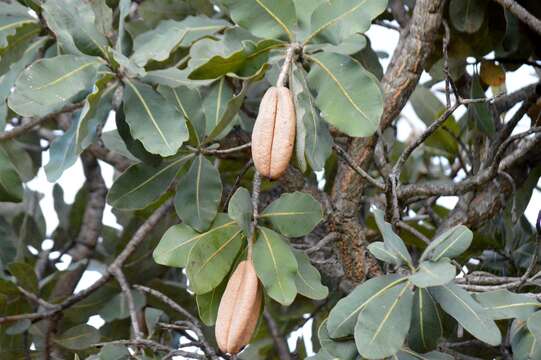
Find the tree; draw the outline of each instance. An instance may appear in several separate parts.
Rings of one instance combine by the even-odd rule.
[[[522,66],[540,70],[541,5],[535,0],[342,0],[338,1],[308,0],[20,0],[0,2],[0,289],[0,354],[2,359],[234,359],[219,342],[231,335],[213,331],[222,297],[238,303],[241,291],[261,291],[219,319],[219,330],[258,320],[253,336],[249,325],[241,329],[250,342],[237,357],[244,359],[306,359],[306,342],[316,350],[310,359],[541,359],[540,264],[541,216],[533,226],[524,214],[541,175],[540,86],[533,83],[511,93],[505,87],[506,76]],[[65,203],[61,186],[54,186],[54,206],[60,225],[47,234],[39,194],[26,186],[43,167],[49,181],[56,182],[80,157],[86,181],[72,204]],[[261,176],[251,154],[273,161],[271,148],[290,135],[253,129],[259,111],[272,123],[283,109],[295,130],[293,157],[285,173],[275,180]],[[385,70],[365,33],[373,25],[394,30],[401,36]],[[402,142],[397,139],[397,125],[408,102],[426,126]],[[102,276],[82,291],[73,293],[84,272],[96,268]],[[111,205],[121,230],[102,224],[105,205]],[[289,89],[284,98],[273,98],[260,107],[263,95],[272,87]],[[294,350],[287,345],[289,335],[311,323],[312,335],[304,331]],[[114,184],[108,189],[100,170],[108,164],[116,170]],[[252,263],[256,280],[238,291],[227,284],[244,284]],[[62,271],[55,267],[61,254],[71,257],[71,266]],[[106,322],[98,329],[86,323],[96,314]],[[456,205],[442,206],[438,198],[455,195]],[[289,161],[288,147],[280,148],[280,160]],[[103,131],[108,118],[114,118],[113,131]],[[41,249],[45,239],[53,243],[51,250]],[[527,130],[517,130],[517,123],[528,123]],[[50,154],[47,164],[41,163],[44,152]],[[271,150],[258,145],[269,140]]]

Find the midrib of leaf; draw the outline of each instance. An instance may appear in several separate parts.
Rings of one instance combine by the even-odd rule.
[[[316,289],[307,282],[305,278],[299,270],[297,273],[297,274],[302,281],[302,282],[306,284],[306,286],[315,291],[317,291]]]
[[[363,112],[353,100],[350,95],[333,73],[320,61],[316,58],[311,56],[309,58],[321,67],[327,74],[336,84],[340,91],[357,112],[358,112],[366,119],[364,120],[370,121],[370,120],[367,115]]]
[[[156,254],[156,256],[161,256],[162,254],[175,251],[184,246],[188,244],[212,233],[221,229],[232,225],[236,223],[232,221],[227,223],[223,224],[204,233],[196,235],[196,236],[183,242],[182,243],[164,251]]]
[[[292,212],[279,212],[265,213],[259,216],[262,218],[267,217],[278,216],[282,216],[301,215],[310,214],[316,212],[304,211],[296,211]]]
[[[138,190],[152,181],[164,172],[174,166],[181,162],[190,158],[194,156],[193,154],[189,154],[185,156],[176,160],[167,166],[160,170],[152,176],[140,184],[124,194],[117,199],[117,201],[118,201]]]
[[[357,314],[360,311],[369,303],[374,299],[382,294],[386,291],[400,283],[407,280],[407,278],[403,277],[392,282],[381,289],[371,296],[363,303],[356,308],[343,320],[337,325],[337,328],[339,328],[347,321],[353,316]]]
[[[389,256],[393,258],[394,259],[399,260],[399,258],[395,255],[387,250],[384,245],[384,247],[380,248],[379,250],[383,251],[385,253]]]
[[[398,296],[394,301],[391,306],[389,310],[385,315],[382,321],[376,330],[376,331],[370,342],[371,345],[376,339],[380,333],[387,320],[388,320],[392,313],[394,309],[395,308],[405,292],[408,288],[407,284],[406,284],[403,289]]]
[[[423,302],[423,290],[419,288],[419,317],[420,333],[422,342],[424,347],[427,348],[427,346],[424,333],[424,320],[423,307],[424,309]]]
[[[175,89],[172,88],[171,90],[174,95],[175,99],[181,110],[186,120],[191,121],[192,121],[187,113],[183,104]],[[199,143],[200,143],[199,135],[197,131],[194,131],[195,136],[198,144]]]
[[[201,174],[202,160],[202,155],[199,155],[198,160],[198,165],[196,179],[196,205],[198,217],[199,219],[201,218],[200,207],[200,200],[199,198]]]
[[[517,303],[513,304],[510,304],[494,306],[484,307],[485,310],[497,310],[510,308],[523,307],[533,306],[537,307],[541,307],[541,303]]]
[[[86,63],[75,69],[44,85],[35,88],[32,90],[41,90],[48,87],[53,86],[69,78],[79,72],[92,65],[100,64],[97,60],[92,62]]]
[[[275,14],[259,0],[255,0],[257,4],[267,12],[273,19],[276,22],[282,27],[288,36],[289,39],[292,40],[293,36],[289,29],[287,27],[277,15]]]
[[[304,42],[303,41],[303,45],[306,45],[312,38],[316,36],[326,28],[335,24],[336,22],[352,13],[362,6],[367,0],[362,0],[362,1],[350,9],[338,16],[332,19],[326,23],[321,26],[308,36]]]
[[[275,256],[266,233],[265,234],[265,230],[261,230],[263,236],[265,240],[265,244],[266,244],[271,256],[275,271],[277,281],[282,292],[283,298],[284,302],[285,300],[285,291],[282,284],[280,276],[278,274],[278,267],[277,265]]]
[[[0,31],[2,31],[15,27],[28,23],[35,23],[35,21],[30,19],[26,20],[22,20],[12,23],[5,25],[0,27]]]
[[[446,247],[435,257],[434,256],[434,261],[438,261],[443,255],[444,254],[460,239],[463,233],[464,232],[462,232]]]
[[[128,84],[132,89],[142,104],[146,111],[148,116],[165,144],[170,150],[173,150],[170,145],[162,131],[159,127],[155,118],[148,105],[138,90],[135,86],[130,80],[126,79],[126,81]]]
[[[75,144],[80,144],[80,134],[81,126],[83,122],[82,119],[77,123],[77,126],[75,134]],[[112,85],[103,90],[103,91],[99,98],[97,102],[98,102],[116,87]],[[89,101],[89,106],[91,106],[90,103]],[[88,96],[90,97],[92,94]],[[98,95],[97,93],[96,96]]]
[[[228,239],[214,252],[208,257],[200,267],[197,273],[198,274],[202,273],[201,272],[210,262],[215,257],[226,247],[241,233],[241,229],[235,233]]]
[[[222,94],[224,79],[223,76],[220,80],[219,85],[218,92],[216,109],[215,116],[214,127],[218,124],[219,120],[219,116],[221,108],[221,102]]]
[[[444,288],[449,292],[461,303],[462,303],[465,308],[470,312],[482,323],[483,323],[483,321],[473,309],[456,294],[449,288],[447,286],[443,285],[442,287]]]

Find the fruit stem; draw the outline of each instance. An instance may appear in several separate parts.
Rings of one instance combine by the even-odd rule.
[[[276,85],[277,87],[281,87],[285,86],[288,73],[289,69],[290,66],[293,61],[295,54],[301,49],[300,44],[296,43],[291,43],[293,44],[290,44],[287,50],[285,59],[280,72]]]

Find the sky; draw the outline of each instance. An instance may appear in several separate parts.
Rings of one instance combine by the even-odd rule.
[[[30,189],[41,192],[44,196],[40,203],[47,223],[47,233],[51,234],[59,222],[53,205],[52,190],[54,184],[48,182],[42,167],[35,179],[27,184]],[[398,32],[381,26],[372,26],[367,34],[375,51],[388,53],[389,57],[381,60],[384,68],[388,65],[390,55],[398,42]],[[80,159],[76,164],[66,171],[58,181],[64,191],[64,200],[68,203],[72,203],[77,192],[84,183],[84,176]],[[524,66],[518,70],[508,74],[506,83],[508,92],[512,92],[529,84],[537,82],[537,78],[532,68]],[[416,131],[422,131],[425,127],[424,123],[418,118],[409,103],[403,111],[402,115],[411,121],[399,120],[398,125],[398,139],[404,141],[411,133],[413,124]],[[534,224],[541,202],[541,194],[534,190],[534,194],[526,210],[526,216]],[[88,287],[101,276],[98,271],[86,271],[77,287],[76,292]],[[297,337],[303,335],[309,339],[311,332],[312,321],[308,321],[304,327],[293,334],[288,340],[291,349],[295,349]],[[113,181],[113,167],[100,161],[103,177],[109,188]],[[119,228],[110,206],[106,205],[103,222],[107,225]],[[445,197],[437,201],[440,204],[451,208],[457,202],[455,197]],[[103,131],[115,130],[114,114],[111,114]],[[523,131],[529,127],[529,118],[525,117],[519,124],[515,132]],[[89,320],[89,324],[99,328],[104,322],[99,316],[94,316]],[[59,269],[64,269],[69,266],[70,258],[66,254],[58,265]],[[53,246],[49,239],[43,243],[43,250]],[[309,354],[313,353],[310,341],[305,341]],[[48,152],[44,152],[43,157],[43,164],[48,163]],[[507,118],[511,117],[518,107],[517,106],[507,113]],[[429,80],[429,76],[425,73],[421,78],[421,82]],[[464,112],[464,108],[456,112],[457,118]],[[439,94],[443,102],[443,94]]]

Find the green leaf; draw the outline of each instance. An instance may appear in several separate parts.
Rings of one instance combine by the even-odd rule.
[[[35,22],[30,22],[17,27],[15,33],[7,36],[7,45],[4,47],[0,47],[0,74],[5,74],[13,64],[20,60],[25,51],[31,46],[33,45],[35,38],[42,30],[41,26]]]
[[[244,187],[240,187],[234,194],[231,198],[228,205],[228,214],[230,218],[236,221],[238,225],[242,228],[246,235],[249,236],[250,234],[250,226],[252,219],[252,214],[253,210],[251,196],[248,190]]]
[[[163,86],[159,86],[158,91],[177,106],[178,110],[182,112],[184,118],[188,120],[189,124],[193,127],[196,138],[196,143],[200,145],[205,135],[206,120],[202,103],[201,95],[198,89],[194,89],[184,86],[173,87]]]
[[[334,338],[339,338],[351,335],[353,334],[358,315],[367,305],[373,301],[378,302],[381,296],[395,286],[407,280],[408,279],[394,274],[373,278],[357,286],[350,294],[338,301],[334,308],[330,312],[327,325],[330,336]]]
[[[18,202],[22,201],[23,197],[23,188],[22,184],[21,179],[16,169],[7,156],[4,152],[0,151],[0,201],[14,202]]]
[[[357,358],[358,353],[355,342],[353,340],[339,341],[333,340],[329,335],[327,328],[327,318],[320,323],[318,330],[318,338],[320,343],[323,350],[327,352],[331,355],[341,360],[353,360]]]
[[[294,3],[290,0],[222,0],[222,2],[230,11],[230,15],[234,22],[240,26],[247,29],[257,37],[287,40],[294,40],[293,30],[296,25],[296,13]]]
[[[309,57],[314,63],[309,73],[308,82],[312,90],[317,93],[316,103],[322,113],[322,117],[332,125],[349,135],[355,137],[372,135],[377,129],[383,109],[383,95],[376,78],[363,67],[360,63],[345,55],[330,53],[319,53]]]
[[[488,1],[484,0],[451,0],[449,4],[449,17],[454,28],[461,32],[474,33],[480,29],[484,21]]]
[[[5,334],[12,336],[15,335],[21,334],[28,330],[32,324],[31,320],[27,319],[23,319],[16,322],[11,325],[6,329],[5,330]]]
[[[35,24],[37,23],[36,19],[29,15],[25,8],[17,4],[10,4],[2,3],[0,10],[0,48],[5,48],[9,46],[8,37],[16,34],[17,29],[25,25],[30,24]]]
[[[195,41],[223,30],[229,23],[223,20],[204,17],[193,17],[191,16],[181,21],[167,20],[162,22],[154,29],[137,36],[134,41],[134,52],[131,58],[137,66],[145,66],[149,60],[162,61],[167,59],[172,51],[180,47],[188,47]]]
[[[430,90],[423,86],[417,86],[410,98],[411,105],[416,113],[426,126],[430,125],[442,115],[445,111],[445,106]],[[446,155],[454,157],[458,150],[457,142],[453,134],[458,135],[460,130],[453,116],[450,116],[435,133],[426,139],[425,145],[444,151]],[[443,129],[444,126],[447,130]]]
[[[7,100],[15,83],[17,78],[24,69],[38,58],[40,52],[48,39],[46,38],[40,38],[26,49],[19,60],[11,64],[7,73],[0,78],[0,129],[4,129],[6,120],[8,113]]]
[[[402,262],[398,255],[387,248],[384,243],[380,241],[376,241],[369,244],[368,249],[373,256],[380,260],[389,264],[394,265],[401,264]]]
[[[187,224],[199,231],[204,231],[208,228],[216,215],[221,198],[222,192],[222,185],[219,170],[206,158],[201,154],[196,157],[187,173],[182,176],[179,181],[176,189],[175,204],[175,208],[178,216]]]
[[[225,231],[223,230],[239,227],[233,220],[212,228],[208,231],[200,234],[196,232],[190,227],[184,224],[176,225],[169,228],[163,236],[159,243],[154,250],[153,255],[155,262],[162,265],[177,267],[186,267],[189,262],[189,255],[194,245],[199,241],[204,242],[213,237],[215,233]]]
[[[517,318],[523,320],[527,320],[529,316],[541,307],[541,304],[533,298],[526,295],[513,293],[505,289],[501,289],[499,290],[475,294],[475,298],[484,308],[487,314],[494,320]]]
[[[175,177],[186,162],[194,157],[193,153],[176,158],[170,161],[167,161],[156,167],[142,163],[136,164],[132,166],[116,179],[107,195],[107,202],[115,208],[123,210],[132,210],[143,209],[159,198],[162,194],[166,192]]]
[[[124,55],[128,55],[131,50],[132,45],[132,41],[131,37],[126,28],[126,19],[129,15],[129,13],[131,6],[131,0],[120,0],[118,6],[119,15],[118,26],[118,32],[117,41],[115,46],[115,50],[119,53]],[[140,12],[144,6],[140,6],[139,8]],[[150,1],[146,2],[150,4]]]
[[[492,114],[490,110],[487,102],[481,102],[468,105],[468,108],[473,117],[478,128],[484,133],[488,135],[492,134],[496,131],[494,123]],[[472,78],[471,83],[471,99],[482,99],[486,98],[485,92],[483,90],[481,86],[479,75],[475,74]]]
[[[420,261],[427,259],[438,261],[444,257],[451,258],[458,256],[468,249],[471,244],[473,237],[473,233],[466,227],[461,224],[450,229],[439,236],[430,243],[424,251],[420,259]]]
[[[32,293],[37,295],[39,290],[38,283],[38,279],[33,267],[26,263],[22,262],[16,262],[8,265],[8,269],[11,273],[17,280],[17,284],[26,290]]]
[[[188,138],[188,131],[182,114],[177,110],[176,106],[168,101],[148,85],[137,81],[126,79],[126,84],[124,96],[124,111],[126,115],[126,121],[129,125],[131,134],[135,139],[140,140],[144,147],[151,153],[160,155],[164,157],[174,155],[180,147]]]
[[[257,234],[257,240],[254,245],[253,252],[253,263],[258,276],[270,297],[283,305],[290,305],[295,298],[297,291],[295,278],[298,270],[298,265],[295,257],[289,245],[281,235],[265,227],[258,227]]]
[[[204,101],[205,111],[208,107],[207,118],[207,131],[208,135],[205,140],[205,143],[209,143],[226,135],[234,124],[235,118],[241,107],[248,90],[249,81],[247,80],[243,82],[241,90],[238,94],[234,95],[231,92],[231,97],[223,94],[224,90],[227,92],[228,87],[223,85],[224,81],[223,77],[219,82],[215,84]]]
[[[32,116],[41,117],[61,109],[70,103],[79,99],[81,95],[90,91],[96,80],[97,71],[102,63],[97,58],[69,55],[61,55],[53,58],[38,60],[25,70],[17,79],[13,93],[8,97],[8,104],[11,109],[22,116]]]
[[[529,331],[530,331],[534,338],[535,342],[541,342],[541,312],[539,311],[531,315],[527,320],[527,326]]]
[[[188,258],[187,269],[187,274],[190,281],[190,288],[197,294],[203,294],[210,291],[219,285],[229,272],[242,245],[243,236],[241,229],[237,226],[227,226],[213,232],[202,241],[197,241],[191,250]],[[209,232],[215,228],[220,227],[224,224],[228,224],[231,220],[226,214],[219,214],[213,223]]]
[[[174,19],[178,20],[193,12],[189,4],[192,1],[163,0],[147,0],[140,4],[138,11],[148,25],[154,28],[160,21],[168,19]]]
[[[227,281],[224,280],[221,284],[209,292],[204,294],[196,295],[196,299],[199,316],[201,320],[205,325],[210,326],[214,325],[216,321],[219,306],[221,298],[227,284]]]
[[[8,263],[13,262],[17,255],[17,248],[15,247],[18,242],[17,236],[16,236],[10,223],[2,216],[0,216],[0,269],[4,270],[3,269]],[[0,279],[0,293],[5,293],[6,288],[9,291],[14,290],[16,294],[18,291],[12,283],[2,279]],[[0,195],[2,195],[1,191]],[[1,170],[0,175],[1,177]]]
[[[44,168],[48,181],[52,183],[56,182],[62,175],[64,171],[74,165],[77,160],[79,153],[77,150],[75,141],[76,137],[76,131],[78,127],[79,118],[73,118],[72,122],[66,132],[52,142],[49,151],[49,161]]]
[[[194,80],[188,79],[188,75],[190,74],[191,70],[187,68],[180,70],[176,68],[165,68],[167,69],[162,69],[150,71],[146,72],[145,76],[143,78],[144,81],[154,84],[168,86],[174,88],[181,86],[183,86],[191,88],[208,85],[214,81],[212,80]]]
[[[438,262],[424,261],[420,264],[417,270],[414,274],[410,275],[409,280],[416,286],[422,288],[444,285],[452,281],[456,275],[456,267],[447,261],[443,260]]]
[[[74,350],[83,350],[90,347],[90,346],[99,342],[101,337],[100,332],[95,328],[89,325],[85,324],[80,324],[69,329],[60,335],[54,337],[53,341],[59,345],[67,349]]]
[[[276,200],[271,203],[261,214],[259,218],[268,219],[274,227],[284,235],[290,237],[298,237],[303,236],[311,232],[314,228],[323,218],[323,214],[321,204],[310,195],[302,192],[296,192],[283,194]]]
[[[112,35],[114,31],[113,26],[113,12],[111,8],[107,4],[107,0],[95,0],[89,3],[92,8],[95,15],[95,24],[97,29],[101,34],[106,35]]]
[[[437,304],[430,294],[427,289],[419,288],[415,290],[413,304],[413,308],[411,325],[408,337],[408,344],[414,351],[424,352],[432,350],[436,348],[440,339],[443,335],[443,326],[440,311]]]
[[[360,354],[365,357],[371,359],[382,358],[396,354],[402,348],[410,327],[413,299],[413,293],[408,282],[404,282],[393,287],[379,296],[378,300],[369,302],[360,313],[354,331],[355,343]]]
[[[128,350],[125,346],[112,344],[106,344],[100,351],[99,356],[99,360],[127,360],[130,358],[130,354]]]
[[[331,2],[322,2],[313,12],[311,18],[311,32],[304,41],[306,43],[310,41],[329,42],[336,45],[355,33],[362,33],[368,30],[373,20],[387,8],[387,0],[338,0]]]
[[[293,250],[298,266],[298,270],[295,279],[295,281],[298,293],[311,299],[320,300],[327,298],[329,292],[328,288],[321,283],[321,276],[317,269],[311,264],[310,259],[303,251],[297,250]]]
[[[304,49],[310,53],[314,52],[318,50],[352,56],[360,52],[364,49],[369,48],[368,43],[367,37],[361,34],[355,33],[337,45],[333,45],[328,43],[308,45]],[[356,58],[362,63],[362,59]],[[367,66],[364,66],[369,70],[371,69]]]
[[[189,76],[190,79],[198,80],[215,79],[226,75],[246,79],[254,77],[258,75],[268,67],[267,63],[270,50],[281,47],[284,45],[274,40],[261,40],[259,41],[248,39],[244,41],[242,31],[240,35],[238,27],[233,29],[226,31],[223,38],[219,40],[209,39],[211,38],[204,39],[194,44],[190,50],[190,62],[189,67],[193,69]]]
[[[126,295],[122,292],[116,295],[112,298],[105,304],[100,309],[98,314],[107,322],[111,322],[115,320],[125,319],[130,316],[128,303]],[[132,290],[131,293],[134,301],[135,309],[138,311],[142,309],[145,305],[146,301],[145,296],[141,292],[136,290]]]
[[[393,356],[393,359],[398,360],[419,360],[417,359],[424,360],[455,360],[456,358],[448,354],[436,351],[432,351],[428,353],[420,354],[414,352],[408,349],[404,349],[399,352]]]
[[[156,308],[146,307],[144,312],[145,320],[145,324],[148,330],[149,337],[152,337],[155,331],[158,322],[168,322],[169,318],[164,311]]]
[[[313,12],[324,0],[293,0],[295,7],[297,20],[298,24],[298,28],[296,32],[297,38],[299,40],[304,39],[308,36],[310,32],[310,28],[311,16]]]
[[[128,158],[133,159],[137,162],[141,161],[150,164],[157,165],[162,161],[162,157],[158,155],[152,154],[146,150],[141,141],[138,140],[133,137],[130,131],[130,126],[126,123],[123,107],[121,106],[116,111],[115,118],[116,132],[121,139],[120,144],[114,144],[114,149],[115,149]],[[108,138],[103,141],[112,140],[118,141],[115,135],[114,135]],[[105,133],[102,137],[104,138]]]
[[[294,96],[294,100],[297,124],[296,139],[295,143],[297,160],[306,158],[313,170],[320,171],[324,168],[326,160],[332,154],[332,139],[327,125],[321,118],[315,104],[315,100],[309,90],[308,84],[306,80],[306,74],[303,68],[298,66],[294,62],[293,67],[291,86]]]
[[[527,322],[515,320],[512,324],[510,331],[511,343],[513,354],[513,360],[532,360],[541,357],[541,344],[528,329],[525,323]]]
[[[106,37],[99,32],[95,24],[95,14],[89,2],[76,0],[47,0],[43,5],[43,14],[48,26],[55,34],[58,42],[63,49],[67,52],[76,55],[86,54],[89,55],[98,55],[107,58],[107,52],[108,42]]]
[[[384,212],[376,208],[373,213],[375,217],[376,223],[382,236],[383,236],[385,248],[401,261],[395,265],[407,264],[411,268],[413,268],[412,261],[411,257],[403,241],[392,229],[392,225],[384,220]]]
[[[499,330],[495,323],[488,316],[481,305],[474,300],[469,293],[453,283],[428,289],[430,293],[441,306],[443,310],[454,318],[469,332],[478,339],[496,347],[501,343],[501,335]]]
[[[107,74],[97,81],[93,92],[86,98],[82,109],[79,118],[75,132],[75,145],[78,155],[96,140],[98,129],[104,125],[113,106],[112,103],[114,93],[117,87],[117,83],[108,84],[113,77],[111,74]]]

